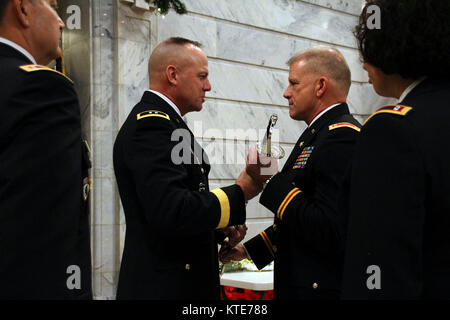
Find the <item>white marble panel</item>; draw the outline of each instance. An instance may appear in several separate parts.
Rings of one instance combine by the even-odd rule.
[[[141,99],[144,93],[148,89],[148,85],[145,87],[139,87],[124,85],[119,85],[117,91],[118,89],[118,103],[119,107],[118,114],[118,125],[117,129],[121,129],[120,128],[127,118],[130,112],[133,108]]]
[[[116,115],[114,108],[113,88],[108,85],[93,85],[93,95],[94,99],[93,104],[93,127],[95,131],[111,131],[115,129]]]
[[[312,39],[319,39],[326,42],[343,45],[350,47],[355,47],[356,43],[349,35],[357,21],[356,17],[304,2],[292,0],[249,0],[243,1],[239,0],[217,1],[213,3],[209,0],[186,0],[187,10],[197,13],[247,25],[251,25],[257,27],[296,35]]]
[[[117,285],[118,277],[118,272],[93,272],[93,280],[94,288],[93,295],[94,300],[115,300],[116,296]]]
[[[351,14],[355,15],[359,15],[362,9],[365,2],[365,0],[301,0],[301,1],[310,3],[329,8],[334,10],[341,11]]]
[[[214,20],[198,16],[193,16],[188,14],[182,15],[177,14],[172,10],[165,16],[158,16],[158,36],[159,42],[175,36],[187,38],[202,43],[204,52],[209,56],[216,56],[216,46],[218,42],[217,31],[217,25],[221,23]]]
[[[119,251],[117,246],[118,242],[118,225],[94,225],[94,233],[96,246],[94,252],[94,259],[93,272],[114,272],[118,271],[118,266],[116,262],[118,258]]]
[[[120,84],[137,87],[148,87],[149,82],[148,73],[148,62],[150,55],[150,45],[147,43],[138,42],[127,40],[117,39],[119,47],[118,52],[118,77],[117,82]]]
[[[101,36],[93,38],[93,49],[95,53],[93,56],[93,84],[106,85],[111,86],[114,81],[115,59],[114,42],[115,40],[110,38],[106,36]]]
[[[114,13],[114,9],[117,4],[117,0],[103,0],[99,1],[91,1],[92,5],[93,27],[93,37],[106,36],[110,38],[115,38],[114,29],[115,21]]]
[[[126,11],[122,9],[121,10],[122,6],[119,6],[118,29],[118,38],[135,42],[150,43],[150,32],[151,30],[150,25],[150,21],[139,18],[136,18],[132,16],[128,16]]]
[[[107,300],[115,300],[116,296],[117,287],[118,279],[118,272],[103,272],[101,275],[102,295],[102,299]]]
[[[284,71],[272,70],[259,67],[246,66],[222,61],[210,61],[209,65],[210,73],[210,81],[213,89],[207,93],[208,97],[220,98],[220,99],[260,103],[272,105],[285,106],[286,102],[282,95],[288,83],[288,72]]]
[[[96,170],[101,169],[105,170],[109,170],[109,172],[113,172],[112,153],[113,148],[113,144],[115,140],[115,134],[111,131],[93,131],[93,142],[92,146],[93,160],[93,166]]]
[[[188,125],[196,137],[211,138],[225,138],[232,139],[237,138],[240,140],[246,139],[244,133],[248,133],[249,138],[255,135],[261,139],[261,132],[266,130],[269,118],[273,114],[278,114],[278,121],[275,127],[280,142],[285,143],[295,143],[299,135],[307,125],[302,121],[298,121],[292,120],[289,116],[289,109],[286,107],[281,107],[262,105],[256,105],[240,102],[232,102],[208,99],[204,105],[202,111],[188,113],[186,117]],[[243,138],[239,139],[240,133],[242,133]],[[255,141],[255,139],[250,140]]]
[[[111,225],[119,223],[118,218],[116,212],[116,182],[115,178],[96,178],[93,184],[95,195],[96,196],[94,210],[94,225]]]
[[[355,114],[362,115],[369,115],[371,114],[384,105],[389,103],[393,103],[397,100],[382,97],[376,94],[374,90],[372,85],[368,83],[362,84],[353,83],[350,89],[349,97],[348,101],[350,112]]]

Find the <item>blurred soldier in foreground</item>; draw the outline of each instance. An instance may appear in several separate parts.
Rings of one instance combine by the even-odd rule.
[[[9,0],[0,2],[0,140],[0,299],[91,299],[91,267],[89,229],[87,209],[88,190],[82,182],[87,173],[87,159],[83,154],[85,147],[81,138],[80,112],[78,100],[72,81],[63,75],[45,66],[60,55],[59,42],[64,25],[55,10],[56,0]]]
[[[349,224],[343,283],[343,297],[351,299],[389,299],[450,298],[450,132],[449,128],[450,110],[450,84],[448,77],[450,70],[450,2],[439,0],[376,0],[367,2],[356,28],[356,35],[366,71],[375,90],[379,95],[398,99],[398,104],[383,106],[367,120],[362,129],[353,160],[348,198]],[[373,5],[378,6],[381,18],[380,29],[373,29],[373,11],[368,9]]]

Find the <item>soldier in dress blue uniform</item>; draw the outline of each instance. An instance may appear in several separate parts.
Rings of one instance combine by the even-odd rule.
[[[120,130],[114,145],[114,168],[125,215],[127,228],[117,294],[117,299],[219,299],[219,271],[217,246],[225,237],[223,229],[229,226],[244,224],[246,216],[245,202],[260,192],[263,183],[255,183],[244,170],[234,185],[209,190],[208,175],[210,168],[207,156],[182,118],[187,112],[200,111],[205,100],[205,93],[212,89],[208,77],[208,61],[198,42],[182,38],[170,38],[157,46],[151,55],[149,63],[150,89],[144,93],[141,101],[134,107]]]
[[[343,280],[343,297],[349,299],[450,299],[450,293],[450,132],[449,128],[450,108],[450,83],[448,79],[450,71],[450,2],[438,0],[370,0],[364,8],[355,32],[364,64],[375,91],[382,96],[396,98],[398,102],[381,108],[366,120],[360,134],[360,139],[355,149],[346,206],[349,211],[348,235]],[[381,29],[373,29],[373,11],[368,9],[374,4],[380,9]]]
[[[346,170],[350,162],[355,142],[360,130],[360,124],[349,112],[346,100],[351,82],[351,74],[345,59],[338,50],[326,47],[315,47],[296,55],[289,60],[289,85],[283,96],[289,101],[289,114],[292,119],[305,121],[308,126],[301,135],[281,172],[275,175],[267,184],[260,198],[260,203],[274,213],[274,224],[242,245],[238,245],[228,252],[220,252],[223,262],[250,257],[260,270],[274,260],[274,299],[339,299],[342,267],[345,212],[338,211],[338,196]],[[251,173],[257,180],[257,172]]]
[[[55,10],[57,4],[55,0],[9,0],[0,2],[0,218],[0,299],[91,299],[91,263],[88,212],[88,200],[89,184],[83,186],[90,165],[85,143],[82,141],[79,103],[72,81],[60,73],[45,66],[60,55],[59,42],[64,25]]]

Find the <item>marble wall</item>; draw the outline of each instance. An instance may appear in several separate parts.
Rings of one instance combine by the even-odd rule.
[[[311,46],[321,44],[335,46],[345,55],[352,72],[352,85],[348,101],[352,113],[361,121],[386,101],[375,94],[362,68],[352,31],[365,0],[184,0],[189,14],[178,15],[172,11],[163,17],[141,0],[87,0],[89,4],[91,41],[80,41],[67,59],[73,66],[69,73],[76,82],[83,78],[77,68],[90,70],[90,81],[80,88],[79,94],[89,98],[83,120],[92,145],[94,165],[92,172],[93,180],[92,221],[94,281],[94,295],[96,299],[114,299],[126,226],[114,177],[112,161],[112,147],[118,130],[133,106],[137,103],[148,86],[147,63],[152,49],[160,42],[172,36],[182,36],[201,42],[208,57],[212,88],[201,112],[188,114],[185,119],[198,139],[215,160],[210,177],[211,187],[218,187],[232,184],[243,168],[248,146],[258,139],[252,136],[247,142],[245,136],[235,137],[226,134],[228,130],[264,129],[272,113],[278,114],[277,132],[282,146],[289,153],[306,124],[289,119],[287,102],[282,96],[287,85],[288,69],[286,62],[294,53]],[[248,238],[254,235],[273,222],[273,214],[259,205],[257,198],[249,202],[247,209]],[[87,68],[88,55],[79,55],[90,48],[90,64]]]

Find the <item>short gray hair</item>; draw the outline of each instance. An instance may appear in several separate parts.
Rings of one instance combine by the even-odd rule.
[[[287,65],[290,66],[294,63],[302,60],[307,62],[307,66],[311,72],[321,76],[325,76],[335,81],[347,96],[351,83],[351,72],[347,63],[344,57],[340,51],[334,48],[326,46],[317,46],[305,50],[298,53],[293,56],[287,61]]]

